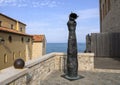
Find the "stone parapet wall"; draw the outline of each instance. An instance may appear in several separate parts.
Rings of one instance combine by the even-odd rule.
[[[61,72],[66,72],[66,58],[68,56],[64,53],[52,53],[48,54],[37,59],[27,61],[24,69],[14,69],[14,67],[10,67],[0,71],[0,85],[40,85],[41,81],[42,80],[47,77],[50,73],[56,70],[63,71]],[[94,54],[92,53],[80,53],[78,54],[79,72],[80,70],[85,71],[99,71],[95,69],[94,68]]]
[[[78,56],[78,61],[79,65],[78,69],[82,71],[89,71],[92,70],[90,71],[94,70],[94,54],[92,53],[80,53]]]
[[[92,53],[78,53],[78,69],[79,71],[83,71],[86,70],[84,71],[94,70],[94,54]],[[66,69],[67,55],[68,54],[62,53],[56,53],[56,69],[61,71],[65,71]]]
[[[14,69],[14,67],[10,67],[0,71],[0,85],[40,85],[40,81],[43,79],[52,72],[54,71],[56,66],[55,65],[55,54],[53,53],[46,55],[37,59],[31,60],[29,60],[28,63],[27,61],[24,69]]]

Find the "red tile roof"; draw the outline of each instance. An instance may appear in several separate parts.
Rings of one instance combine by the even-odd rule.
[[[42,42],[44,40],[45,36],[46,35],[33,35],[33,41],[36,42]]]
[[[32,38],[32,35],[27,34],[20,32],[16,30],[11,29],[2,27],[0,27],[0,31],[11,33],[21,35],[27,36],[31,36]]]

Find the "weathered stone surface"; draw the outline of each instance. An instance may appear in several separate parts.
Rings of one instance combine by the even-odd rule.
[[[119,83],[120,77],[120,73],[115,73],[101,72],[97,72],[83,71],[79,71],[79,73],[82,77],[83,75],[83,78],[75,81],[71,81],[67,80],[60,76],[64,74],[62,73],[64,72],[56,71],[52,73],[45,79],[46,80],[41,81],[41,85],[120,85],[120,81]]]
[[[89,55],[89,53],[85,53],[87,54],[80,55],[79,58],[78,63],[79,61],[79,70],[93,70],[94,68],[94,55]]]
[[[41,57],[40,59],[34,60],[30,62],[29,61],[30,66],[29,64],[28,66],[28,62],[24,69],[20,70],[18,69],[10,68],[0,71],[0,85],[7,85],[5,84],[10,85],[41,85],[42,81],[42,80],[46,79],[48,75],[49,75],[53,72],[57,70],[58,71],[62,72],[63,74],[66,70],[65,66],[66,64],[66,54],[62,53],[55,53],[48,55],[42,57],[45,57],[45,59]],[[81,53],[79,54],[78,55],[78,60],[79,68],[78,70],[83,72],[83,73],[85,72],[85,76],[86,76],[90,77],[88,76],[91,75],[91,79],[93,80],[96,79],[93,77],[96,77],[97,79],[98,76],[94,76],[97,74],[98,75],[100,75],[101,72],[110,74],[111,72],[110,76],[113,73],[120,73],[120,70],[116,70],[100,69],[94,69],[94,54],[90,53]],[[61,80],[56,80],[59,82],[56,84],[57,83],[53,84],[52,84],[48,81],[46,81],[47,85],[64,85],[70,84],[70,82],[63,81]],[[85,81],[90,82],[91,80],[85,80],[84,83]],[[103,83],[101,84],[99,85],[107,85]],[[111,84],[115,85],[118,83],[113,83]],[[75,85],[79,85],[76,83],[72,84]],[[54,77],[55,78],[57,79],[56,74]],[[62,83],[60,84],[59,81],[62,81]],[[81,75],[84,76],[84,75],[82,75],[82,73],[79,74]],[[90,85],[88,84],[83,84],[86,85]],[[97,85],[95,84],[94,84],[92,85]],[[87,70],[87,75],[86,73]],[[105,77],[107,78],[106,75]],[[98,80],[99,79],[101,78],[98,78]],[[102,79],[101,81],[103,82]],[[94,74],[95,71],[95,75]]]

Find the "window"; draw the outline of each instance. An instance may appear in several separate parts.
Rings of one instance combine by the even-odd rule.
[[[7,63],[8,62],[8,58],[7,54],[4,54],[4,63]]]
[[[100,8],[100,20],[101,22],[103,18],[102,14],[102,10]]]
[[[22,31],[22,26],[20,29],[21,33]]]
[[[2,25],[2,21],[0,21],[0,28]]]
[[[101,10],[103,10],[102,15],[104,19],[105,14],[104,7],[104,3],[103,5],[103,9]]]
[[[108,0],[108,11],[110,11],[111,5],[111,4],[110,0]]]
[[[11,44],[12,41],[12,37],[10,36],[9,35],[8,39]]]
[[[105,12],[105,16],[107,13],[107,9],[106,11],[107,7],[107,3],[106,0],[105,1],[105,7],[104,8]]]
[[[30,42],[30,38],[28,38],[26,42]]]
[[[19,50],[19,57],[21,57],[21,52]]]
[[[30,38],[28,38],[28,42],[30,42]]]
[[[24,42],[24,38],[22,36],[21,40],[22,44]]]
[[[11,24],[11,29],[13,29],[13,24]]]
[[[25,57],[26,55],[26,51],[25,49],[23,54],[24,54]]]
[[[15,60],[15,53],[13,51],[13,60]]]

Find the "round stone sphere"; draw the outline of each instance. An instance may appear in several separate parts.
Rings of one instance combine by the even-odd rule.
[[[14,62],[14,68],[19,69],[23,69],[25,65],[25,63],[23,59],[16,59]]]

